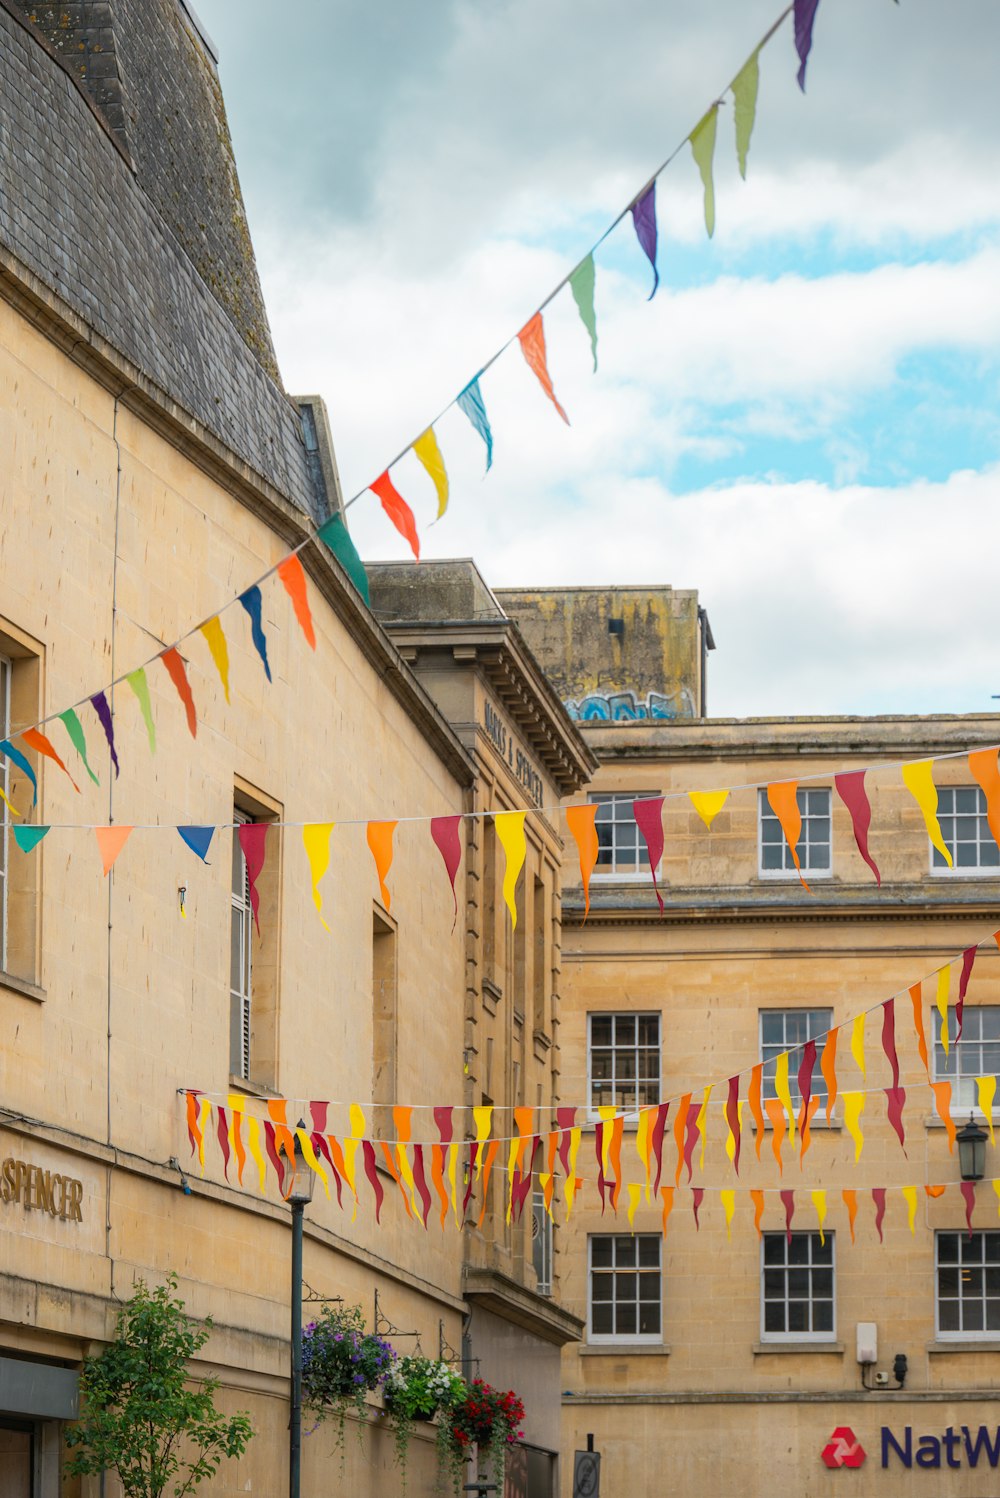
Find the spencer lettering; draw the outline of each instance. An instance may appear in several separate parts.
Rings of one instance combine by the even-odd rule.
[[[82,1222],[83,1183],[78,1180],[13,1157],[6,1157],[0,1167],[0,1202],[20,1204],[25,1212],[40,1210],[63,1220]]]

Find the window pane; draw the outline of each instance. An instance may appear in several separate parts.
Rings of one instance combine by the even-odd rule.
[[[604,1237],[595,1237],[591,1243],[592,1264],[596,1266],[610,1266],[612,1262],[612,1242],[610,1238]]]
[[[781,1333],[785,1331],[784,1306],[783,1301],[769,1301],[765,1303],[764,1320],[764,1328],[765,1332]]]
[[[656,1304],[646,1303],[640,1306],[639,1319],[639,1330],[642,1335],[657,1335],[660,1331],[660,1308],[658,1300]]]
[[[769,1264],[784,1264],[785,1260],[784,1246],[785,1240],[783,1235],[767,1234],[764,1239],[764,1263]]]
[[[954,1300],[939,1302],[939,1329],[944,1332],[954,1332],[959,1330],[959,1309],[958,1302]]]
[[[594,1015],[591,1019],[591,1042],[593,1046],[610,1046],[612,1039],[612,1022],[610,1016]]]
[[[595,1303],[592,1308],[592,1331],[599,1335],[610,1335],[613,1331],[613,1309],[610,1303]]]
[[[636,1262],[636,1239],[619,1237],[614,1240],[615,1250],[615,1259],[618,1266],[634,1266]]]
[[[833,1332],[833,1308],[832,1301],[821,1301],[813,1305],[813,1330],[817,1332]]]
[[[660,1242],[658,1238],[645,1236],[638,1239],[639,1249],[639,1264],[644,1267],[654,1267],[659,1270],[660,1258]]]
[[[634,1045],[636,1038],[636,1020],[634,1016],[628,1015],[617,1015],[614,1020],[616,1045]]]
[[[619,1302],[616,1308],[616,1330],[619,1335],[634,1335],[637,1330],[637,1323],[636,1306],[634,1302],[623,1303]]]
[[[787,1306],[787,1328],[790,1333],[802,1333],[809,1331],[808,1320],[809,1303],[801,1301],[790,1301]]]

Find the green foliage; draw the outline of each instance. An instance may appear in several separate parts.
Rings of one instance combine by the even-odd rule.
[[[334,1419],[334,1438],[343,1468],[346,1412],[352,1406],[357,1416],[359,1437],[366,1417],[368,1393],[377,1389],[393,1365],[395,1354],[390,1344],[375,1333],[366,1333],[362,1307],[327,1305],[317,1319],[304,1327],[302,1344],[303,1398],[305,1406],[319,1423],[329,1418]]]
[[[140,1280],[132,1297],[119,1311],[115,1342],[84,1363],[80,1379],[83,1410],[79,1422],[67,1431],[66,1440],[73,1452],[67,1464],[67,1475],[84,1476],[116,1471],[126,1498],[162,1498],[171,1482],[173,1498],[182,1498],[216,1472],[224,1457],[241,1457],[254,1433],[246,1413],[227,1418],[213,1404],[219,1380],[208,1379],[195,1388],[188,1387],[188,1363],[209,1338],[211,1319],[199,1326],[185,1315],[183,1302],[176,1298],[177,1278],[170,1274],[166,1284],[152,1291]]]
[[[413,1353],[397,1360],[386,1375],[383,1386],[383,1396],[392,1427],[398,1463],[402,1471],[402,1485],[405,1493],[408,1446],[414,1423],[418,1420],[432,1420],[439,1411],[445,1412],[438,1427],[439,1454],[447,1457],[443,1433],[447,1425],[447,1411],[466,1396],[467,1388],[465,1380],[446,1363]]]

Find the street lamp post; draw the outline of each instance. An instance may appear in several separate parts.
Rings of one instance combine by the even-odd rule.
[[[300,1498],[302,1379],[302,1289],[303,1223],[304,1209],[312,1199],[313,1174],[305,1159],[298,1131],[305,1129],[304,1121],[300,1120],[296,1130],[291,1185],[286,1197],[292,1210],[291,1319],[291,1391],[289,1461],[289,1498]]]

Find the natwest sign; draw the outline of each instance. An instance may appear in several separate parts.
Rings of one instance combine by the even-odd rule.
[[[865,1460],[866,1453],[850,1427],[836,1427],[829,1441],[822,1451],[822,1460],[829,1469],[836,1469],[842,1467],[855,1468],[860,1467]]]
[[[931,1469],[968,1467],[975,1468],[981,1463],[995,1469],[1000,1463],[1000,1427],[980,1426],[974,1429],[964,1425],[956,1429],[949,1425],[940,1436],[926,1433],[915,1437],[911,1426],[905,1427],[900,1437],[883,1425],[881,1432],[881,1466],[885,1468],[898,1462],[905,1468],[918,1467]]]

